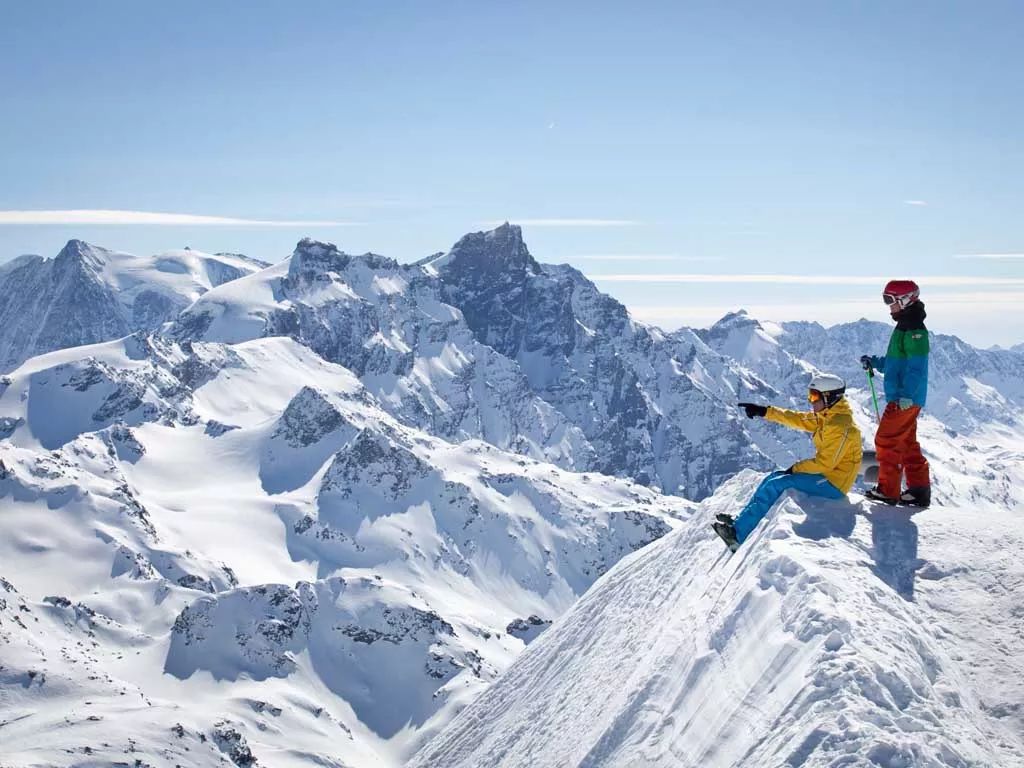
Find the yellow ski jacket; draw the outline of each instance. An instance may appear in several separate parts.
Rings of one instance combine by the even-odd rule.
[[[834,405],[819,413],[789,410],[769,406],[765,418],[770,421],[792,428],[812,432],[816,453],[814,458],[801,461],[792,467],[795,473],[818,473],[824,475],[830,482],[844,493],[848,493],[852,487],[860,470],[862,451],[861,435],[853,419],[851,410],[846,400],[842,399]]]

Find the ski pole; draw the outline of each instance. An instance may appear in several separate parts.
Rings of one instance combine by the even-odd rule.
[[[876,394],[873,382],[873,369],[867,368],[865,372],[869,382],[869,385],[872,396],[874,407],[876,414],[876,418],[880,421],[881,418]]]

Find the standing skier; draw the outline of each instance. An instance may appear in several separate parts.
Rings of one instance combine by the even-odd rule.
[[[812,432],[816,453],[815,457],[798,462],[786,470],[773,472],[764,479],[738,517],[734,519],[728,515],[718,515],[713,527],[733,550],[744,541],[783,493],[790,488],[810,495],[834,499],[843,499],[852,486],[859,472],[862,452],[860,433],[854,422],[850,407],[844,398],[846,383],[839,377],[827,374],[814,377],[809,385],[808,400],[813,408],[810,413],[748,403],[739,403],[749,418],[759,417],[792,428]]]
[[[876,370],[884,374],[884,387],[887,403],[874,438],[879,466],[878,484],[864,494],[869,498],[891,504],[901,503],[927,508],[930,503],[930,479],[928,462],[923,455],[916,436],[918,416],[926,401],[928,371],[929,337],[924,322],[926,315],[924,304],[919,300],[919,286],[912,280],[892,280],[884,287],[883,300],[890,308],[891,317],[897,322],[884,357],[865,355],[859,358],[866,371]],[[904,473],[906,478],[906,489],[901,492]]]

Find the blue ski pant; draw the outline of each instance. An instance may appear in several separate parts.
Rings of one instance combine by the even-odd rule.
[[[808,495],[833,499],[843,499],[846,495],[829,481],[824,475],[815,473],[798,473],[788,474],[780,470],[771,473],[762,481],[747,504],[734,522],[738,541],[743,542],[756,527],[778,499],[789,489],[799,490]]]

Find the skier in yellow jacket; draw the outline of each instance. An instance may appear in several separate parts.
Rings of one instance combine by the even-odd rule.
[[[814,377],[809,385],[808,399],[813,412],[794,411],[749,403],[739,403],[749,418],[759,417],[792,428],[812,432],[816,453],[815,457],[798,462],[788,469],[771,473],[761,483],[748,503],[737,518],[721,514],[712,526],[733,550],[743,542],[786,490],[795,489],[810,495],[835,499],[844,498],[852,487],[859,472],[862,453],[861,435],[853,420],[851,408],[844,398],[845,382],[839,377],[825,374]]]

